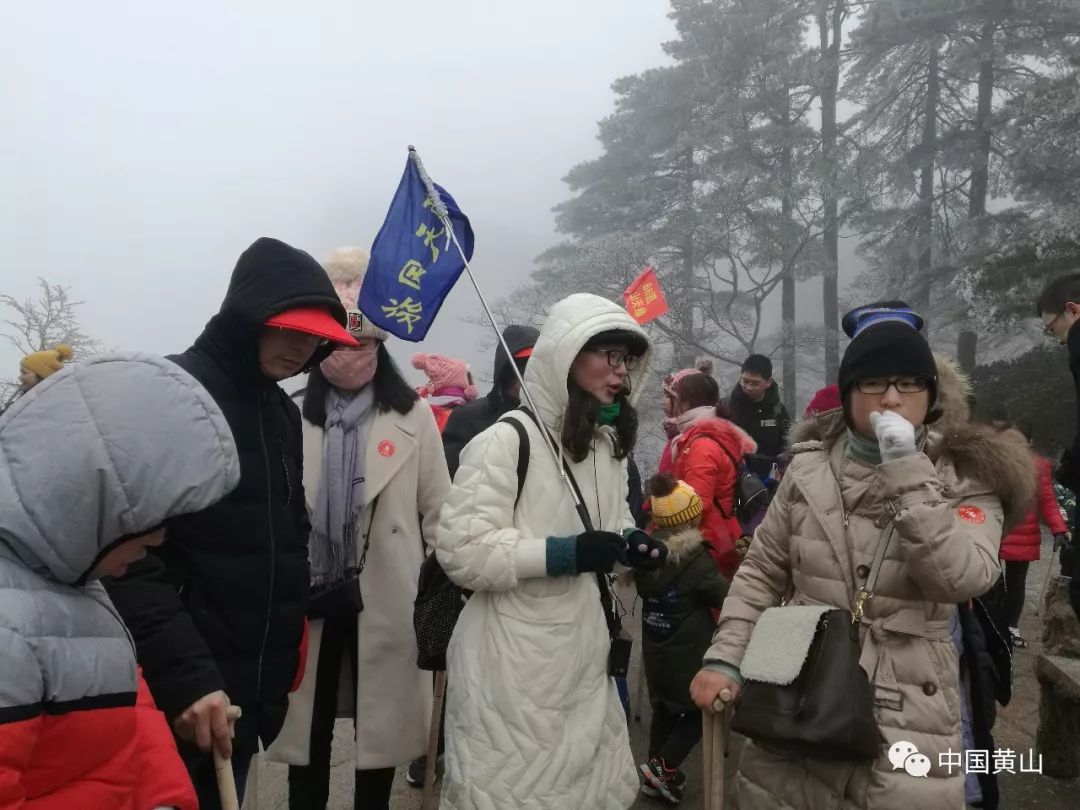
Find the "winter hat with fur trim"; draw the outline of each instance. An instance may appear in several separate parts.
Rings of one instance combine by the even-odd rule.
[[[659,473],[650,481],[651,509],[654,523],[659,527],[669,529],[692,523],[702,515],[703,507],[701,499],[693,488],[682,480],[676,480],[671,474]]]
[[[20,362],[21,368],[32,372],[43,380],[64,367],[64,362],[73,358],[73,351],[69,346],[61,344],[53,348],[26,355]]]
[[[360,290],[369,260],[369,254],[360,247],[346,247],[337,249],[324,263],[324,268],[345,308],[348,316],[347,327],[350,334],[356,338],[373,338],[384,342],[389,337],[389,333],[373,324],[359,309],[357,303]]]
[[[459,393],[467,401],[475,400],[478,395],[477,387],[470,381],[468,365],[462,361],[451,357],[441,355],[417,353],[412,358],[413,367],[424,372],[429,380],[429,384],[420,390],[421,396],[438,396],[448,392],[450,388],[455,393]]]

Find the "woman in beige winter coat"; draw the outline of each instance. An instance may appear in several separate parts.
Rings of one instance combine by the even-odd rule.
[[[327,804],[333,726],[337,715],[355,718],[355,807],[364,810],[386,810],[396,769],[424,753],[432,708],[432,679],[417,667],[417,649],[412,617],[420,568],[427,552],[433,549],[439,513],[450,486],[440,435],[432,412],[401,376],[383,342],[388,335],[350,308],[349,329],[360,345],[351,351],[336,351],[311,373],[303,401],[304,489],[311,521],[312,610],[317,610],[316,594],[337,583],[359,580],[362,610],[351,600],[336,600],[322,618],[310,618],[307,662],[299,688],[291,695],[285,725],[266,757],[289,764],[289,810],[324,810]],[[346,307],[356,307],[360,273],[341,274],[365,255],[356,250],[339,252],[327,268]]]
[[[941,418],[946,409],[966,407],[956,385],[950,385],[920,332],[923,320],[900,302],[859,308],[844,317],[844,330],[852,337],[839,372],[844,408],[822,413],[796,431],[793,461],[733,583],[712,645],[691,690],[696,704],[708,710],[726,692],[736,701],[743,682],[739,668],[758,617],[788,595],[792,604],[851,608],[856,590],[866,583],[881,533],[891,526],[892,535],[872,598],[866,602],[861,631],[862,665],[872,682],[875,720],[884,739],[877,761],[859,763],[787,756],[749,742],[744,749],[733,789],[738,808],[944,810],[965,807],[965,779],[961,769],[943,767],[938,755],[964,751],[962,723],[970,719],[959,665],[957,604],[985,593],[999,577],[998,549],[1004,528],[1024,514],[1033,493],[1033,467],[1027,447],[1010,437]],[[913,776],[889,763],[888,748],[904,740],[932,763],[927,779]],[[927,426],[938,419],[949,426],[942,434]]]

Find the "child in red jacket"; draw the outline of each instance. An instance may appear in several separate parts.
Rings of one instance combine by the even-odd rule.
[[[1040,521],[1047,526],[1053,535],[1056,547],[1062,544],[1068,535],[1068,529],[1062,517],[1053,486],[1051,463],[1047,459],[1036,455],[1034,460],[1038,478],[1037,500],[1036,507],[1002,540],[999,555],[1004,564],[1004,574],[1006,591],[1004,609],[1014,646],[1026,647],[1027,643],[1018,629],[1019,620],[1022,613],[1025,599],[1026,580],[1030,562],[1040,560],[1041,534]],[[1014,428],[1020,432],[1031,442],[1032,434],[1031,424],[1020,421]]]
[[[19,399],[0,419],[0,557],[0,808],[27,810],[196,810],[198,802],[162,712],[157,710],[137,667],[132,641],[99,580],[123,574],[127,566],[164,540],[164,520],[205,508],[224,497],[239,482],[239,462],[227,421],[208,393],[180,367],[160,358],[135,354],[108,356],[56,373]]]

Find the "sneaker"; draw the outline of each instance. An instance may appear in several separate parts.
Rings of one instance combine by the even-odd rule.
[[[686,777],[680,770],[668,768],[662,758],[654,757],[646,763],[641,764],[639,768],[644,780],[642,791],[646,796],[661,797],[671,804],[679,804],[682,800],[686,782]]]
[[[1009,630],[1012,642],[1014,648],[1028,648],[1028,643],[1026,640],[1021,634],[1018,628],[1009,627]]]
[[[409,786],[421,788],[424,786],[427,766],[427,758],[425,754],[408,765],[406,773],[406,781]],[[436,761],[436,772],[435,777],[437,782],[442,777],[444,769],[444,759],[443,755],[439,755]]]

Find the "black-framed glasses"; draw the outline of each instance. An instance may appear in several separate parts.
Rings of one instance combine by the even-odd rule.
[[[896,377],[892,378],[868,378],[857,380],[855,386],[861,393],[869,395],[884,395],[890,387],[895,386],[898,392],[902,394],[911,394],[925,392],[929,386],[929,380],[923,377]]]
[[[613,368],[617,368],[624,365],[628,371],[633,371],[638,365],[640,360],[639,356],[630,354],[624,350],[620,349],[592,349],[595,353],[606,355],[608,365]]]

